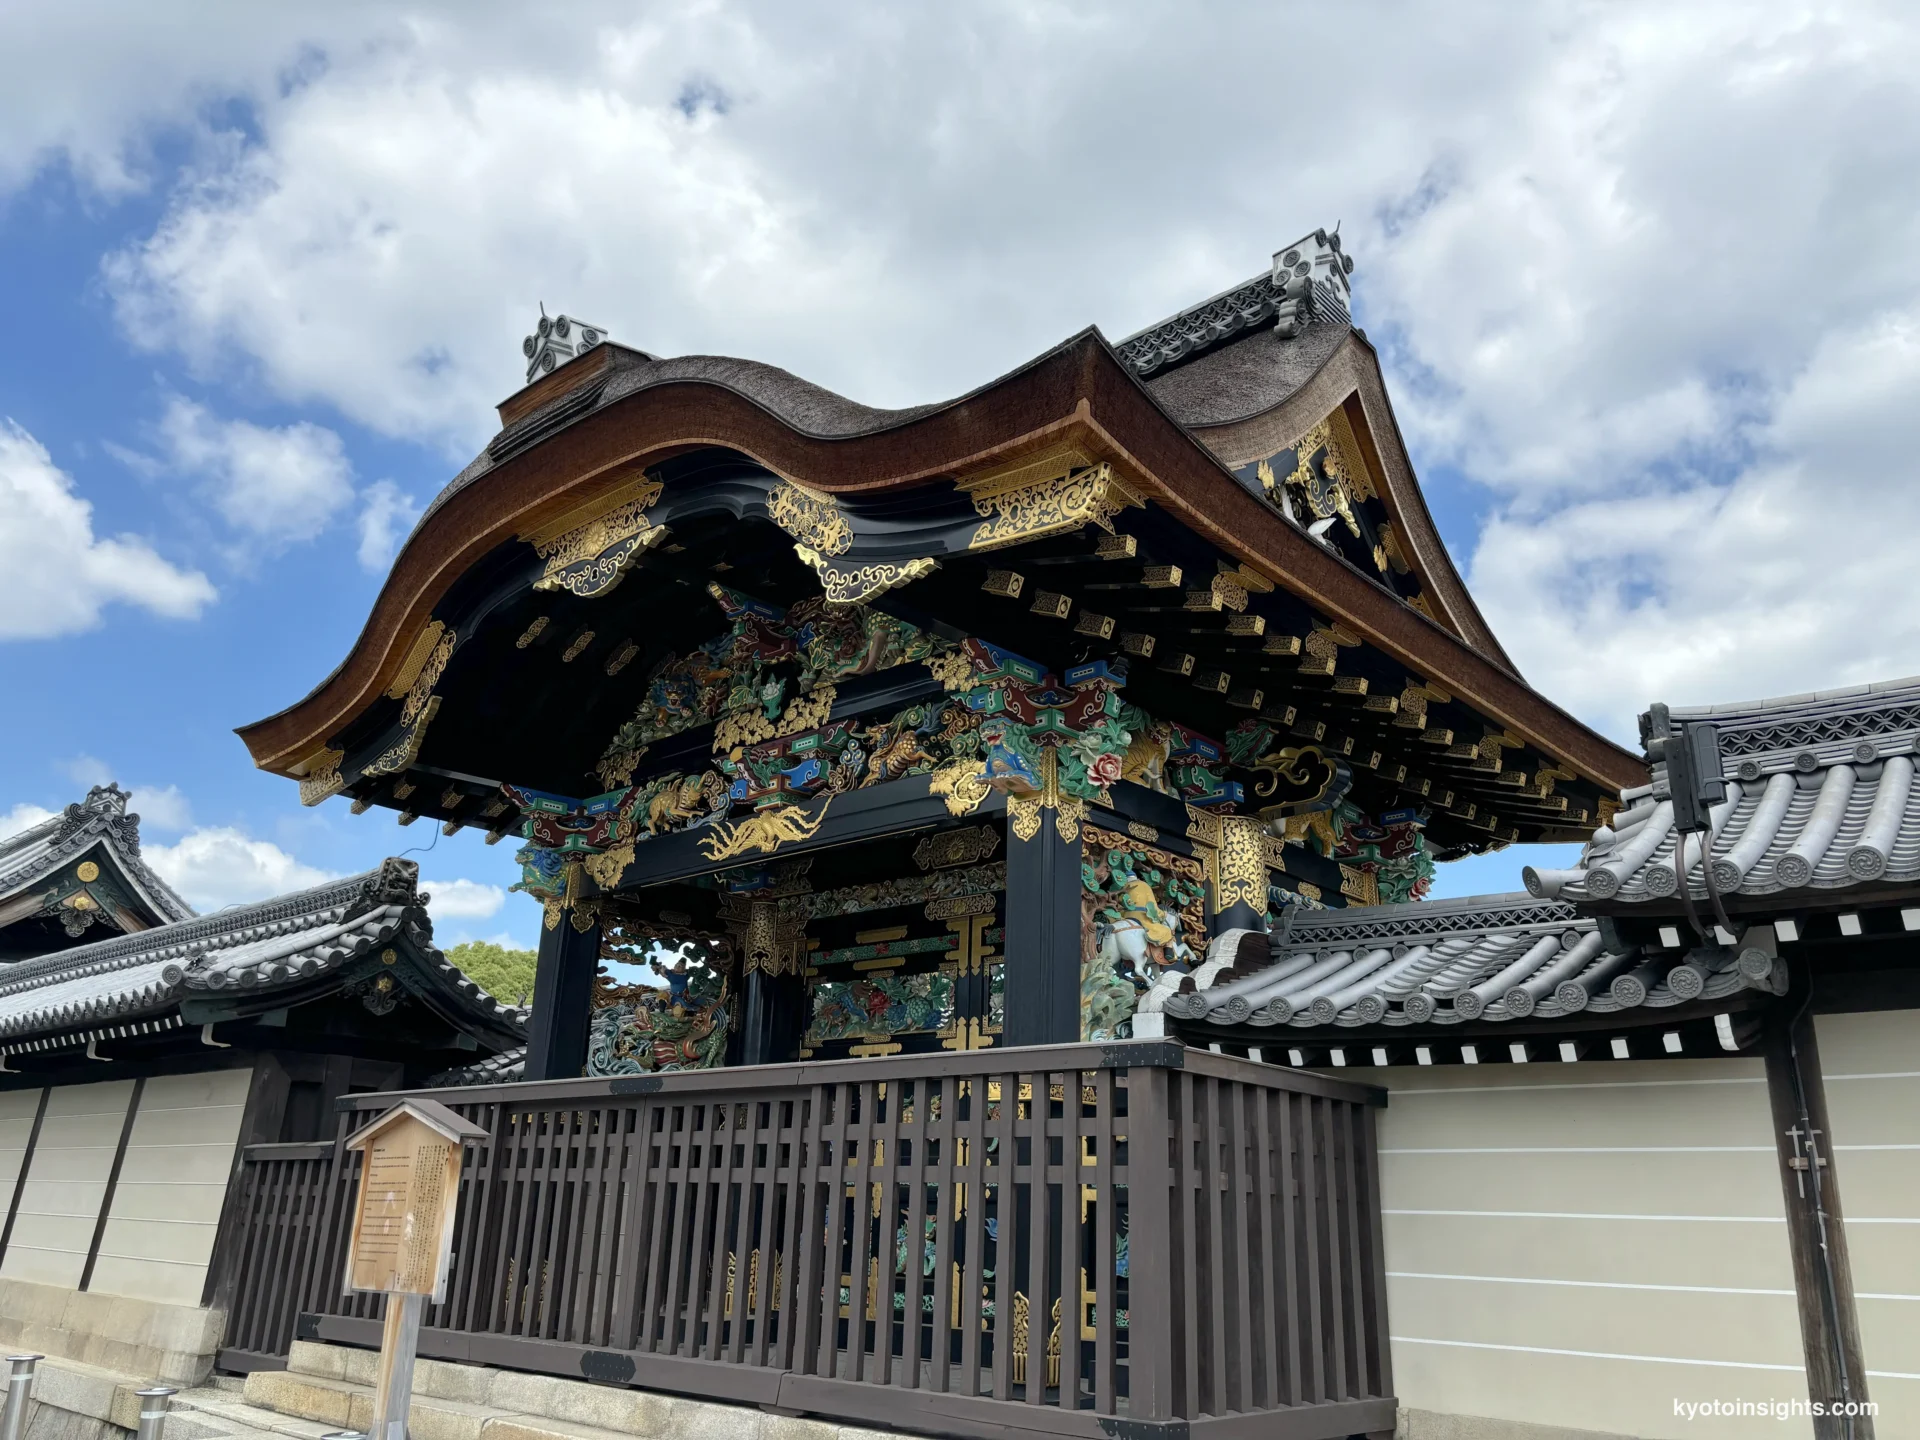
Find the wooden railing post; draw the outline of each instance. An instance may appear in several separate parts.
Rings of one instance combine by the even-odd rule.
[[[1173,1072],[1157,1066],[1133,1068],[1128,1073],[1129,1107],[1128,1127],[1129,1227],[1129,1419],[1161,1422],[1181,1418],[1175,1394],[1177,1328],[1174,1323],[1175,1281],[1169,1242],[1172,1190],[1178,1168],[1170,1162],[1175,1133],[1172,1090]]]

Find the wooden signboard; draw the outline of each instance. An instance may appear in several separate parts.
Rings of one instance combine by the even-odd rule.
[[[374,1416],[368,1440],[404,1440],[420,1321],[428,1297],[437,1304],[444,1298],[464,1141],[484,1138],[485,1132],[437,1101],[409,1098],[352,1136],[345,1146],[363,1153],[347,1269],[347,1290],[388,1294]]]

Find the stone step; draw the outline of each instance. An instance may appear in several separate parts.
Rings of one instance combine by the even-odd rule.
[[[707,1440],[891,1440],[891,1433],[820,1418],[777,1416],[754,1409],[636,1389],[422,1358],[416,1361],[409,1421],[410,1440]],[[375,1351],[315,1342],[294,1342],[286,1371],[256,1371],[246,1378],[245,1403],[319,1428],[281,1432],[300,1440],[316,1440],[337,1429],[364,1431],[371,1422],[374,1380],[379,1358]]]
[[[227,1436],[235,1440],[319,1440],[335,1428],[246,1404],[233,1389],[212,1384],[180,1392],[172,1399],[172,1409],[164,1431],[168,1440],[194,1440],[194,1436],[211,1437]]]

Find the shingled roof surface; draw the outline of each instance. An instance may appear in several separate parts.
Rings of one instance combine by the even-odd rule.
[[[1273,944],[1271,964],[1248,975],[1168,999],[1167,1016],[1189,1024],[1303,1029],[1448,1024],[1607,1013],[1722,998],[1749,987],[1775,991],[1777,976],[1771,951],[1730,946],[1680,953],[1609,947],[1601,926],[1564,903],[1516,893],[1299,914]]]
[[[1913,785],[1916,743],[1920,741],[1920,676],[1757,702],[1670,711],[1673,723],[1694,722],[1714,725],[1727,785],[1725,802],[1711,810],[1712,838],[1706,855],[1723,896],[1768,896],[1793,892],[1847,892],[1869,884],[1920,881],[1920,796]],[[1595,832],[1577,867],[1558,871],[1527,867],[1523,879],[1532,894],[1578,902],[1678,904],[1673,817],[1664,764],[1653,764],[1648,785],[1622,792],[1623,808]],[[1699,836],[1688,836],[1684,858],[1690,898],[1708,899]]]
[[[408,929],[419,951],[434,958],[446,987],[501,1025],[518,1026],[524,1011],[499,1004],[431,946],[424,895],[416,891],[417,865],[390,860],[377,870],[264,901],[0,967],[0,1054],[85,1042],[68,1031],[95,1026],[101,1039],[178,1024],[180,1002],[192,995],[243,993],[252,996],[304,985],[389,943]]]
[[[0,901],[42,882],[97,845],[105,847],[139,893],[161,919],[175,921],[190,919],[196,913],[140,856],[139,816],[126,811],[128,796],[115,785],[93,786],[85,801],[67,805],[59,815],[0,840]]]

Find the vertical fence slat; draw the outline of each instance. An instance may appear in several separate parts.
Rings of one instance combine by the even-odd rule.
[[[988,1082],[983,1076],[967,1081],[966,1118],[960,1134],[967,1151],[960,1173],[964,1192],[955,1196],[956,1219],[963,1227],[963,1247],[957,1312],[960,1329],[960,1371],[957,1389],[963,1396],[979,1396],[982,1391],[981,1365],[985,1278],[984,1272],[988,1118]]]
[[[910,1124],[903,1114],[900,1135],[904,1149],[896,1172],[906,1187],[905,1228],[905,1261],[902,1277],[903,1298],[901,1352],[893,1381],[904,1388],[919,1388],[921,1381],[921,1339],[925,1326],[928,1139],[934,1128],[931,1112],[935,1080],[915,1081],[915,1102]],[[934,1267],[938,1268],[937,1244]]]
[[[1174,1320],[1173,1188],[1182,1167],[1171,1162],[1177,1131],[1173,1117],[1179,1078],[1172,1070],[1138,1067],[1128,1072],[1129,1307],[1128,1360],[1129,1416],[1142,1420],[1163,1421],[1176,1417],[1175,1376],[1180,1333]]]
[[[1116,1413],[1116,1366],[1118,1330],[1116,1256],[1119,1220],[1118,1211],[1117,1151],[1119,1124],[1116,1113],[1117,1091],[1113,1069],[1104,1067],[1094,1072],[1095,1116],[1091,1129],[1094,1139],[1094,1232],[1091,1246],[1094,1318],[1092,1378],[1095,1414],[1111,1416]]]
[[[899,1272],[898,1254],[901,1238],[912,1254],[913,1236],[901,1236],[898,1220],[900,1180],[902,1176],[900,1145],[903,1129],[903,1114],[910,1081],[897,1080],[888,1084],[886,1100],[881,1115],[875,1179],[880,1201],[879,1213],[874,1216],[876,1277],[872,1283],[874,1298],[874,1370],[870,1377],[882,1385],[891,1383],[893,1372],[893,1337],[894,1289]]]
[[[1017,1236],[1019,1231],[1015,1173],[1020,1075],[1015,1069],[999,1079],[1000,1098],[992,1115],[995,1148],[994,1211],[993,1317],[991,1326],[993,1395],[998,1400],[1011,1399],[1011,1336],[1015,1305]],[[992,1105],[990,1081],[988,1103]]]
[[[1363,1150],[1367,1191],[1365,1209],[1369,1246],[1367,1281],[1372,1302],[1372,1320],[1373,1369],[1369,1394],[1384,1398],[1394,1393],[1391,1369],[1391,1352],[1388,1320],[1383,1227],[1383,1198],[1378,1155],[1377,1117],[1372,1105],[1357,1106],[1363,1130]]]

